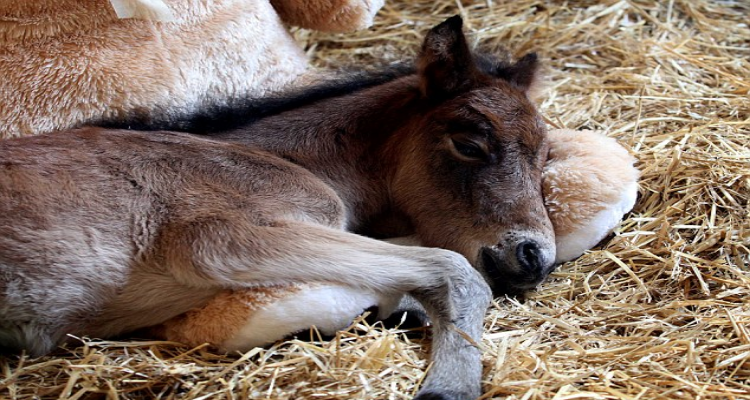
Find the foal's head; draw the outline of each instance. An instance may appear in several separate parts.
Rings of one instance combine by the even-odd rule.
[[[485,276],[496,293],[518,293],[535,286],[551,272],[555,256],[554,233],[544,205],[541,190],[541,173],[548,151],[544,124],[527,95],[535,82],[538,66],[535,54],[527,55],[514,64],[495,63],[472,55],[461,29],[461,18],[454,17],[432,29],[426,37],[417,63],[422,105],[418,114],[404,130],[399,147],[400,166],[393,180],[395,202],[411,219],[425,245],[447,248],[464,254]]]

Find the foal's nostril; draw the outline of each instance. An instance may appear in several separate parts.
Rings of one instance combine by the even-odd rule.
[[[495,278],[500,274],[499,266],[497,261],[495,252],[490,248],[486,247],[481,250],[482,263],[484,267],[486,272],[490,277]]]
[[[517,246],[516,251],[516,257],[520,265],[526,270],[534,272],[540,272],[543,268],[542,254],[540,248],[536,242],[530,241],[524,241]]]

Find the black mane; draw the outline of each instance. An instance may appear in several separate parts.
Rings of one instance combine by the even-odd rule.
[[[223,103],[210,105],[191,112],[184,110],[152,110],[128,114],[124,116],[97,121],[87,124],[106,128],[148,131],[166,130],[208,135],[230,131],[253,123],[261,119],[323,100],[352,93],[389,82],[416,72],[414,64],[392,64],[379,71],[361,71],[344,73],[333,77],[319,84],[309,87],[297,88],[258,98],[241,98],[231,99]],[[514,65],[485,54],[475,54],[476,65],[482,72],[500,78],[507,74]]]
[[[129,114],[123,117],[99,121],[87,124],[106,128],[151,131],[162,130],[177,131],[201,134],[212,134],[228,131],[249,125],[263,118],[281,113],[326,99],[352,93],[389,82],[401,77],[415,73],[415,66],[407,64],[395,64],[379,71],[361,71],[345,73],[310,87],[298,88],[258,98],[245,98],[233,99],[221,104],[217,104],[201,108],[191,113],[183,113],[171,111]]]

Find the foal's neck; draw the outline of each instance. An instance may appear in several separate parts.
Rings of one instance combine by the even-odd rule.
[[[388,191],[388,180],[397,164],[392,151],[385,151],[386,147],[398,146],[398,132],[416,112],[419,91],[416,75],[396,79],[390,82],[344,95],[323,99],[309,105],[264,118],[247,126],[219,135],[219,138],[238,142],[274,153],[309,170],[330,185],[340,196],[347,208],[349,229],[356,230],[380,214],[389,213],[391,207]]]

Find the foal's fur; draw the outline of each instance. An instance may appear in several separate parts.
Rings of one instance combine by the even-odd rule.
[[[400,296],[408,292],[421,303],[432,318],[434,332],[433,365],[420,393],[421,397],[470,399],[480,394],[481,363],[479,350],[463,336],[480,341],[483,316],[491,295],[487,282],[497,290],[519,290],[536,284],[549,273],[554,257],[553,232],[541,200],[540,178],[547,151],[543,125],[524,93],[535,78],[536,58],[528,56],[512,66],[474,61],[463,36],[460,19],[455,17],[434,28],[426,37],[415,73],[401,72],[346,94],[334,92],[301,102],[296,108],[279,107],[253,123],[243,123],[226,112],[220,120],[226,125],[208,137],[174,132],[137,132],[94,128],[0,142],[0,345],[42,355],[73,334],[106,337],[154,325],[205,303],[221,289],[315,281],[328,282]],[[416,232],[425,245],[447,249],[399,246],[360,236],[351,232],[395,233],[377,227],[374,221],[399,219],[409,222],[403,226]],[[195,131],[197,121],[213,121],[209,118],[187,118],[182,126]]]

